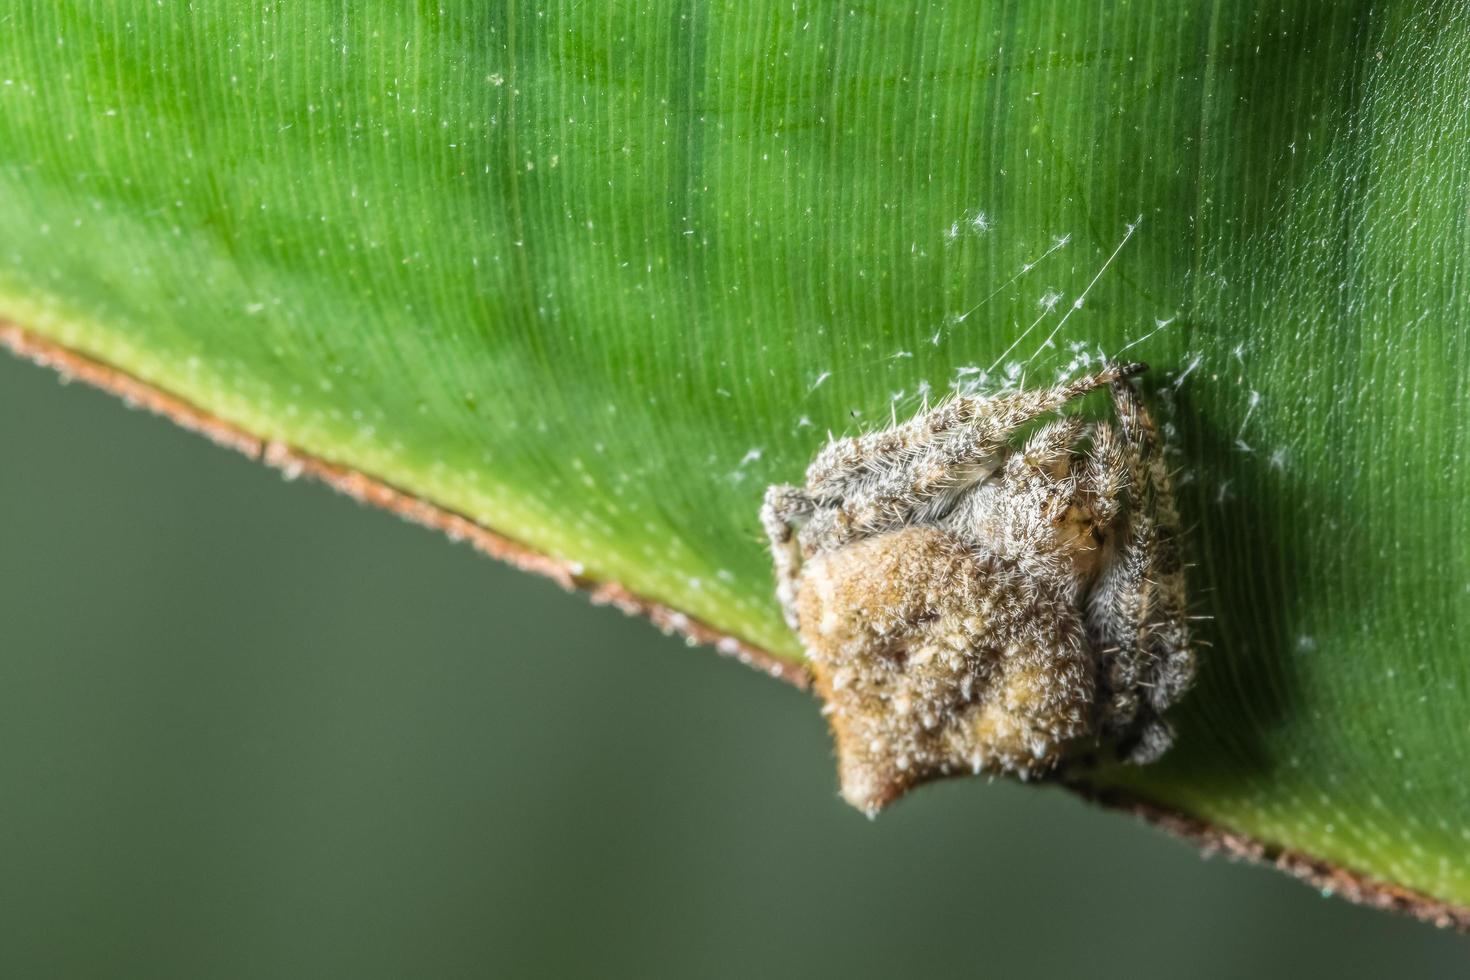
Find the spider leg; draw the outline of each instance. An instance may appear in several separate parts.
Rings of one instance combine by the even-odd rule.
[[[1020,453],[1012,455],[1008,463],[1018,477],[1029,472],[1054,481],[1063,480],[1067,475],[1074,448],[1087,426],[1085,420],[1074,414],[1051,421],[1037,431],[1027,440]]]
[[[902,425],[872,433],[833,441],[818,455],[807,471],[807,489],[816,496],[829,499],[842,496],[850,485],[864,483],[907,464],[956,433],[976,456],[983,456],[999,446],[1018,427],[1096,389],[1145,370],[1145,365],[1132,364],[1114,367],[1047,389],[1019,391],[990,398],[970,396],[956,397]]]
[[[1178,513],[1174,509],[1162,447],[1154,422],[1129,381],[1120,378],[1110,386],[1122,433],[1130,507],[1118,554],[1094,589],[1089,616],[1097,647],[1102,652],[1103,730],[1119,737],[1131,761],[1149,762],[1168,748],[1173,736],[1161,714],[1183,693],[1193,679],[1195,664],[1188,633]]]
[[[1091,430],[1091,452],[1080,462],[1078,477],[1093,519],[1100,528],[1111,528],[1121,513],[1127,488],[1130,484],[1128,455],[1115,428],[1105,423],[1096,423]]]
[[[992,473],[1007,440],[1019,427],[1088,393],[1142,371],[1143,364],[1117,366],[1049,389],[1021,391],[993,398],[961,397],[893,429],[834,442],[821,453],[807,472],[807,491],[814,499],[843,507],[852,536],[897,527],[920,517],[935,518],[946,512],[959,492]],[[1039,454],[1055,455],[1066,428],[1052,431],[1037,447]]]
[[[794,629],[798,628],[796,609],[797,582],[802,564],[802,555],[798,532],[812,517],[815,511],[814,501],[803,491],[790,485],[772,485],[767,489],[761,511],[761,520],[768,538],[777,580],[777,596],[788,624]]]

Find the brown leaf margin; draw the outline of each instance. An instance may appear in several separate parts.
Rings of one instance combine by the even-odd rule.
[[[279,470],[291,478],[306,475],[363,504],[380,508],[407,520],[441,532],[454,541],[465,541],[478,551],[527,572],[547,577],[568,590],[585,591],[596,605],[610,605],[630,615],[646,617],[667,634],[680,634],[693,643],[711,645],[720,652],[805,690],[811,683],[806,666],[778,657],[663,604],[636,595],[618,583],[587,578],[570,562],[537,552],[526,545],[366,474],[310,455],[281,441],[260,438],[229,422],[114,367],[61,346],[16,325],[0,321],[0,344],[16,355],[117,396],[130,406],[157,414],[224,447]]]
[[[569,562],[537,552],[524,544],[363,473],[310,455],[283,442],[262,438],[108,364],[72,350],[14,324],[0,321],[0,344],[19,357],[122,398],[131,407],[142,408],[293,477],[309,476],[356,500],[447,535],[452,541],[467,541],[474,549],[522,570],[550,578],[565,589],[585,591],[594,604],[613,606],[626,614],[648,618],[665,633],[681,635],[692,643],[713,646],[717,651],[804,690],[810,688],[811,676],[805,665],[785,660],[665,605],[634,594],[618,583],[587,578]],[[1470,934],[1470,908],[1460,906],[1210,824],[1180,812],[1114,790],[1069,783],[1069,788],[1102,807],[1128,813],[1199,848],[1206,857],[1220,853],[1231,859],[1277,868],[1322,893],[1379,910],[1404,914],[1439,927]]]
[[[1326,897],[1335,896],[1366,907],[1409,916],[1440,928],[1470,934],[1470,909],[1336,865],[1295,850],[1274,845],[1208,823],[1175,810],[1138,799],[1120,791],[1072,785],[1073,790],[1096,805],[1132,815],[1199,848],[1205,858],[1221,854],[1234,861],[1275,868],[1308,885]]]

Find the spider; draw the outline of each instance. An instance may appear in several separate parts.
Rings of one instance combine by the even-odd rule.
[[[1176,513],[1159,435],[1131,380],[1147,366],[1129,363],[1051,387],[990,397],[958,397],[901,425],[828,444],[807,470],[805,488],[777,484],[768,489],[761,515],[770,543],[783,612],[802,640],[835,737],[842,796],[870,815],[920,782],[965,771],[1043,777],[1069,762],[1085,763],[1105,747],[1127,762],[1147,763],[1164,754],[1174,737],[1162,714],[1186,692],[1194,677]],[[1074,414],[1053,416],[1021,440],[1021,430],[1095,389],[1109,387],[1117,423],[1089,422]]]

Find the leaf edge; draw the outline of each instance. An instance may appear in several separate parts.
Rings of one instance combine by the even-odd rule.
[[[314,456],[279,440],[263,438],[101,360],[62,345],[13,322],[0,320],[0,346],[20,358],[106,393],[292,477],[307,476],[364,505],[381,509],[458,541],[467,541],[476,551],[530,573],[548,578],[568,591],[582,591],[594,604],[611,606],[628,615],[647,619],[667,634],[681,635],[693,645],[704,645],[804,691],[810,688],[811,674],[804,664],[782,658],[662,603],[635,594],[617,582],[596,580],[578,572],[571,563],[537,551],[525,544],[366,473]],[[1218,853],[1242,862],[1276,869],[1324,894],[1373,909],[1408,916],[1436,927],[1470,935],[1470,907],[1460,906],[1288,848],[1251,837],[1118,789],[1071,781],[1060,784],[1101,808],[1127,814],[1192,845],[1206,858]]]

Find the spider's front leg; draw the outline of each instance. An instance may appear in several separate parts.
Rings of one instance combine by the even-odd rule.
[[[1089,616],[1103,660],[1102,680],[1107,691],[1102,718],[1105,731],[1117,737],[1125,754],[1134,762],[1149,762],[1161,755],[1172,743],[1172,731],[1161,715],[1184,693],[1194,679],[1195,661],[1190,643],[1178,515],[1174,506],[1160,440],[1155,425],[1132,384],[1120,379],[1111,386],[1122,434],[1130,503],[1118,553],[1094,589]]]
[[[1007,465],[1012,478],[1018,480],[1030,477],[1052,483],[1064,481],[1068,474],[1076,445],[1087,427],[1086,423],[1079,415],[1069,415],[1050,422],[1035,432],[1024,445],[1020,453],[1012,455]]]
[[[1114,367],[1049,389],[1022,391],[992,398],[961,397],[893,429],[834,442],[819,455],[808,471],[807,491],[813,498],[841,508],[851,538],[920,521],[934,521],[947,514],[962,491],[991,475],[1009,438],[1020,427],[1093,390],[1144,370],[1140,363]],[[1052,441],[1069,447],[1075,437],[1068,430]],[[1049,444],[1040,451],[1055,455],[1056,446]]]
[[[1090,451],[1079,467],[1079,485],[1087,500],[1089,511],[1097,527],[1105,534],[1112,534],[1123,510],[1130,481],[1130,475],[1128,455],[1115,428],[1105,423],[1095,423],[1091,430]]]
[[[799,628],[796,607],[797,587],[803,559],[799,534],[802,527],[811,520],[815,512],[815,503],[805,492],[795,487],[785,484],[768,486],[761,511],[761,520],[768,539],[777,581],[777,596],[788,624],[794,630]]]

